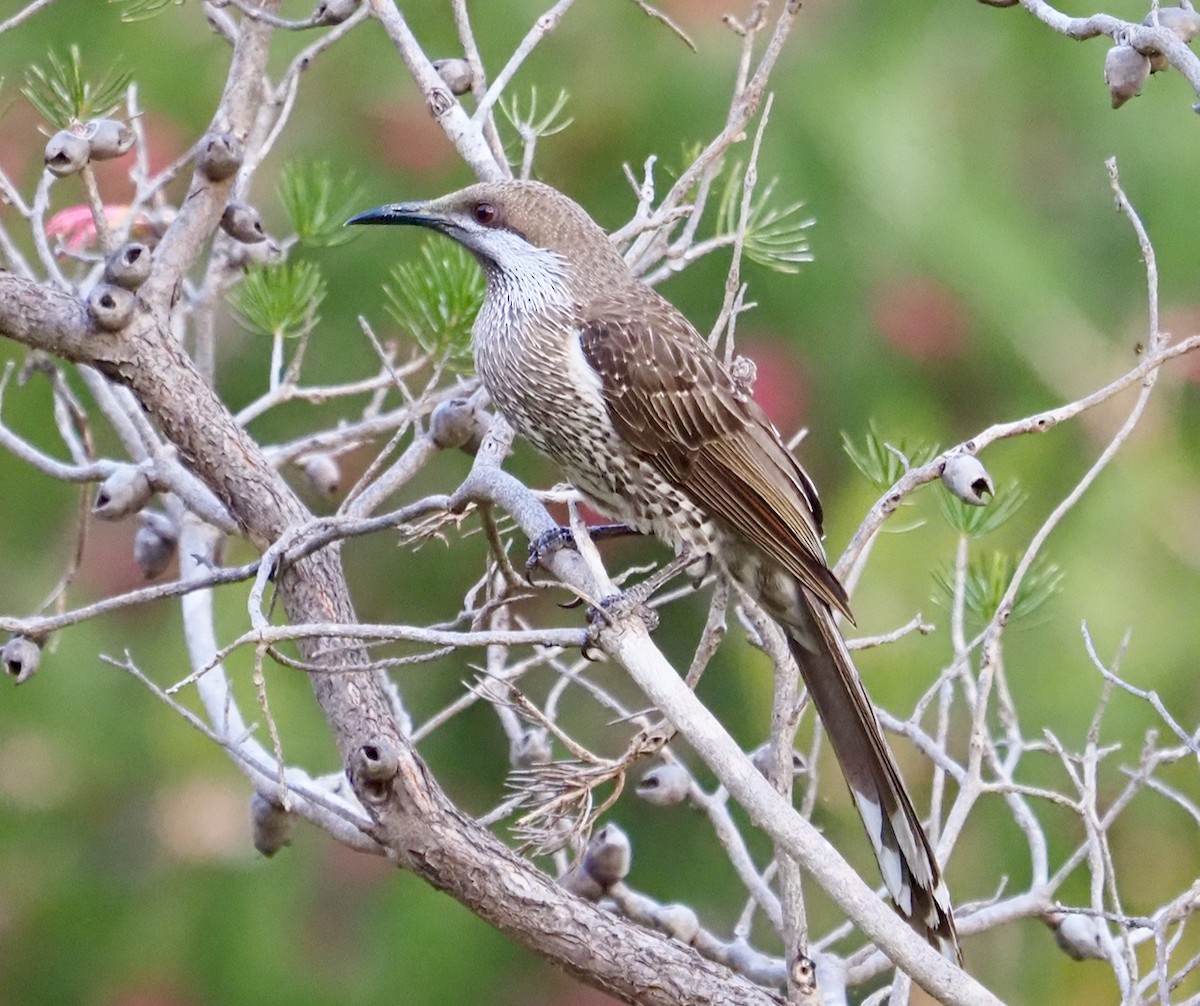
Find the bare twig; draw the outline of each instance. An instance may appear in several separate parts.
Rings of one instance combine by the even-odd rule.
[[[16,27],[41,10],[49,6],[54,0],[33,0],[29,4],[2,22],[0,22],[0,35]]]

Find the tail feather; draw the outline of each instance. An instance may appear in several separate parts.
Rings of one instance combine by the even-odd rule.
[[[802,590],[805,626],[788,619],[789,643],[871,841],[885,885],[897,909],[911,926],[945,955],[962,963],[949,894],[923,827],[908,794],[868,696],[828,607]]]

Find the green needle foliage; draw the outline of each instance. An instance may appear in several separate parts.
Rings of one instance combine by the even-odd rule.
[[[352,174],[336,178],[329,162],[295,162],[288,163],[283,170],[278,192],[299,241],[304,245],[318,247],[331,247],[345,243],[357,236],[357,232],[343,225],[363,200],[363,191]]]
[[[1015,566],[1014,557],[1002,552],[994,552],[969,563],[963,585],[964,610],[974,624],[981,627],[992,618],[1011,582]],[[1034,562],[1024,577],[1017,591],[1009,624],[1022,620],[1028,624],[1029,617],[1036,613],[1058,592],[1064,576],[1057,565],[1039,557]],[[955,576],[953,568],[947,565],[933,573],[935,583],[934,602],[949,611],[953,606]]]
[[[946,522],[959,534],[974,538],[981,537],[1001,527],[1016,513],[1027,500],[1028,494],[1015,483],[1008,488],[1000,492],[985,506],[970,506],[948,492],[938,493],[938,506]]]
[[[527,111],[521,112],[521,98],[515,94],[507,100],[501,99],[499,106],[501,111],[523,139],[533,137],[540,138],[554,135],[567,129],[573,122],[572,117],[562,115],[569,97],[565,90],[561,90],[549,110],[540,115],[538,111],[538,92],[536,86],[532,86],[529,91]]]
[[[72,123],[105,116],[113,112],[122,101],[131,79],[131,73],[112,67],[95,85],[85,79],[79,48],[72,44],[65,59],[51,50],[46,68],[35,65],[28,70],[22,93],[49,124],[59,129],[68,128]]]
[[[918,442],[886,441],[872,420],[861,444],[856,443],[848,433],[842,432],[843,448],[852,462],[871,483],[881,491],[893,485],[906,471],[905,458],[909,467],[923,465],[932,460],[938,452],[938,445]]]
[[[427,353],[439,356],[446,355],[454,362],[465,362],[470,356],[470,330],[483,299],[484,277],[476,262],[462,248],[443,241],[423,243],[418,261],[401,262],[392,271],[392,283],[384,286],[389,314],[406,330]]]
[[[120,17],[123,22],[130,23],[146,20],[155,16],[170,6],[181,6],[185,0],[109,0],[110,4],[115,3],[122,7]]]
[[[771,205],[778,179],[773,178],[764,184],[758,186],[752,195],[743,243],[743,253],[749,259],[776,272],[790,274],[798,273],[800,264],[813,261],[805,232],[813,222],[811,218],[800,215],[804,203],[796,202],[781,206]],[[737,162],[727,174],[718,209],[717,234],[734,234],[738,228],[743,191],[744,166]]]
[[[325,283],[317,266],[312,262],[296,261],[249,269],[242,283],[231,291],[227,299],[240,323],[251,332],[278,337],[294,337],[310,329],[319,322],[317,310],[326,293]]]

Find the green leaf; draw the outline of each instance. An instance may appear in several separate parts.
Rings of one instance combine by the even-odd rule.
[[[849,434],[843,431],[842,436],[843,448],[856,467],[877,489],[882,490],[891,486],[904,474],[906,467],[901,455],[906,459],[909,467],[921,466],[932,460],[938,453],[937,445],[920,442],[911,443],[903,440],[890,442],[884,440],[875,423],[871,420],[862,444],[856,444]]]
[[[384,286],[389,313],[417,342],[426,352],[437,355],[448,354],[452,360],[463,361],[470,356],[470,330],[483,299],[485,285],[482,272],[472,257],[459,246],[442,240],[425,242],[421,247],[419,260],[399,263],[392,271],[392,283]]]
[[[937,495],[939,509],[947,523],[959,534],[977,538],[996,530],[1010,519],[1028,499],[1028,494],[1015,483],[1006,489],[1001,491],[984,507],[969,505],[948,492],[942,492]]]
[[[779,179],[773,178],[764,184],[758,186],[752,196],[743,243],[743,252],[750,260],[780,273],[797,273],[801,263],[811,262],[812,258],[805,231],[814,223],[811,217],[800,216],[803,202],[796,202],[776,207],[771,202]],[[718,207],[717,234],[734,234],[739,226],[744,176],[743,166],[738,162],[726,173],[725,184]]]
[[[573,121],[570,117],[561,117],[569,97],[565,90],[561,90],[548,111],[539,116],[538,109],[538,92],[535,85],[530,87],[527,112],[521,112],[520,97],[515,94],[506,101],[502,99],[499,103],[500,109],[524,141],[537,138],[547,137],[563,131],[571,125]]]
[[[1009,586],[1015,567],[1015,559],[1006,553],[994,552],[987,556],[973,561],[968,566],[963,587],[964,610],[973,621],[981,626],[990,621]],[[1026,620],[1038,611],[1059,591],[1064,575],[1057,565],[1039,557],[1033,563],[1025,575],[1017,591],[1009,621]],[[933,573],[935,583],[934,602],[948,610],[953,607],[954,573],[952,566],[945,565]]]
[[[250,331],[271,336],[294,337],[318,324],[317,310],[326,293],[325,283],[316,264],[304,260],[248,269],[241,285],[229,292],[228,301],[240,323]]]
[[[182,6],[184,0],[107,0],[111,4],[118,4],[123,8],[120,15],[121,22],[131,23],[150,19],[163,11],[170,6]]]
[[[335,180],[334,168],[327,162],[290,162],[283,170],[278,192],[299,241],[304,245],[330,247],[344,243],[359,235],[357,230],[343,226],[363,199],[363,191],[352,173],[341,172]]]
[[[59,129],[66,129],[73,123],[106,116],[113,112],[123,99],[131,79],[131,73],[111,67],[96,85],[85,80],[80,52],[77,46],[72,44],[65,59],[52,51],[48,55],[48,67],[31,66],[26,75],[26,86],[22,88],[22,93],[49,124]]]

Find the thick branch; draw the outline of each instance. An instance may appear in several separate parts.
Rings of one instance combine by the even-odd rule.
[[[684,945],[636,925],[569,894],[549,877],[535,870],[447,802],[423,765],[410,750],[402,754],[395,784],[385,805],[373,808],[381,825],[376,837],[390,848],[405,850],[411,868],[432,885],[446,891],[495,927],[582,979],[626,1000],[649,1006],[681,1004],[778,1004],[776,996]]]
[[[345,761],[382,738],[401,753],[402,770],[390,798],[382,803],[359,790],[357,796],[380,820],[379,840],[388,844],[395,861],[414,871],[529,947],[585,980],[633,1002],[662,1006],[674,1004],[770,1004],[773,996],[673,940],[603,912],[557,886],[551,879],[507,850],[483,828],[459,814],[397,729],[379,677],[368,673],[313,674],[313,687]],[[172,338],[163,311],[143,312],[124,332],[103,334],[92,329],[81,303],[71,297],[0,272],[0,335],[87,364],[128,385],[197,475],[213,490],[260,549],[311,516],[250,438],[240,428]],[[278,578],[288,619],[296,623],[353,621],[354,615],[338,552],[329,547],[292,565]],[[301,641],[303,655],[317,667],[366,666],[370,658],[359,642],[349,639]]]

